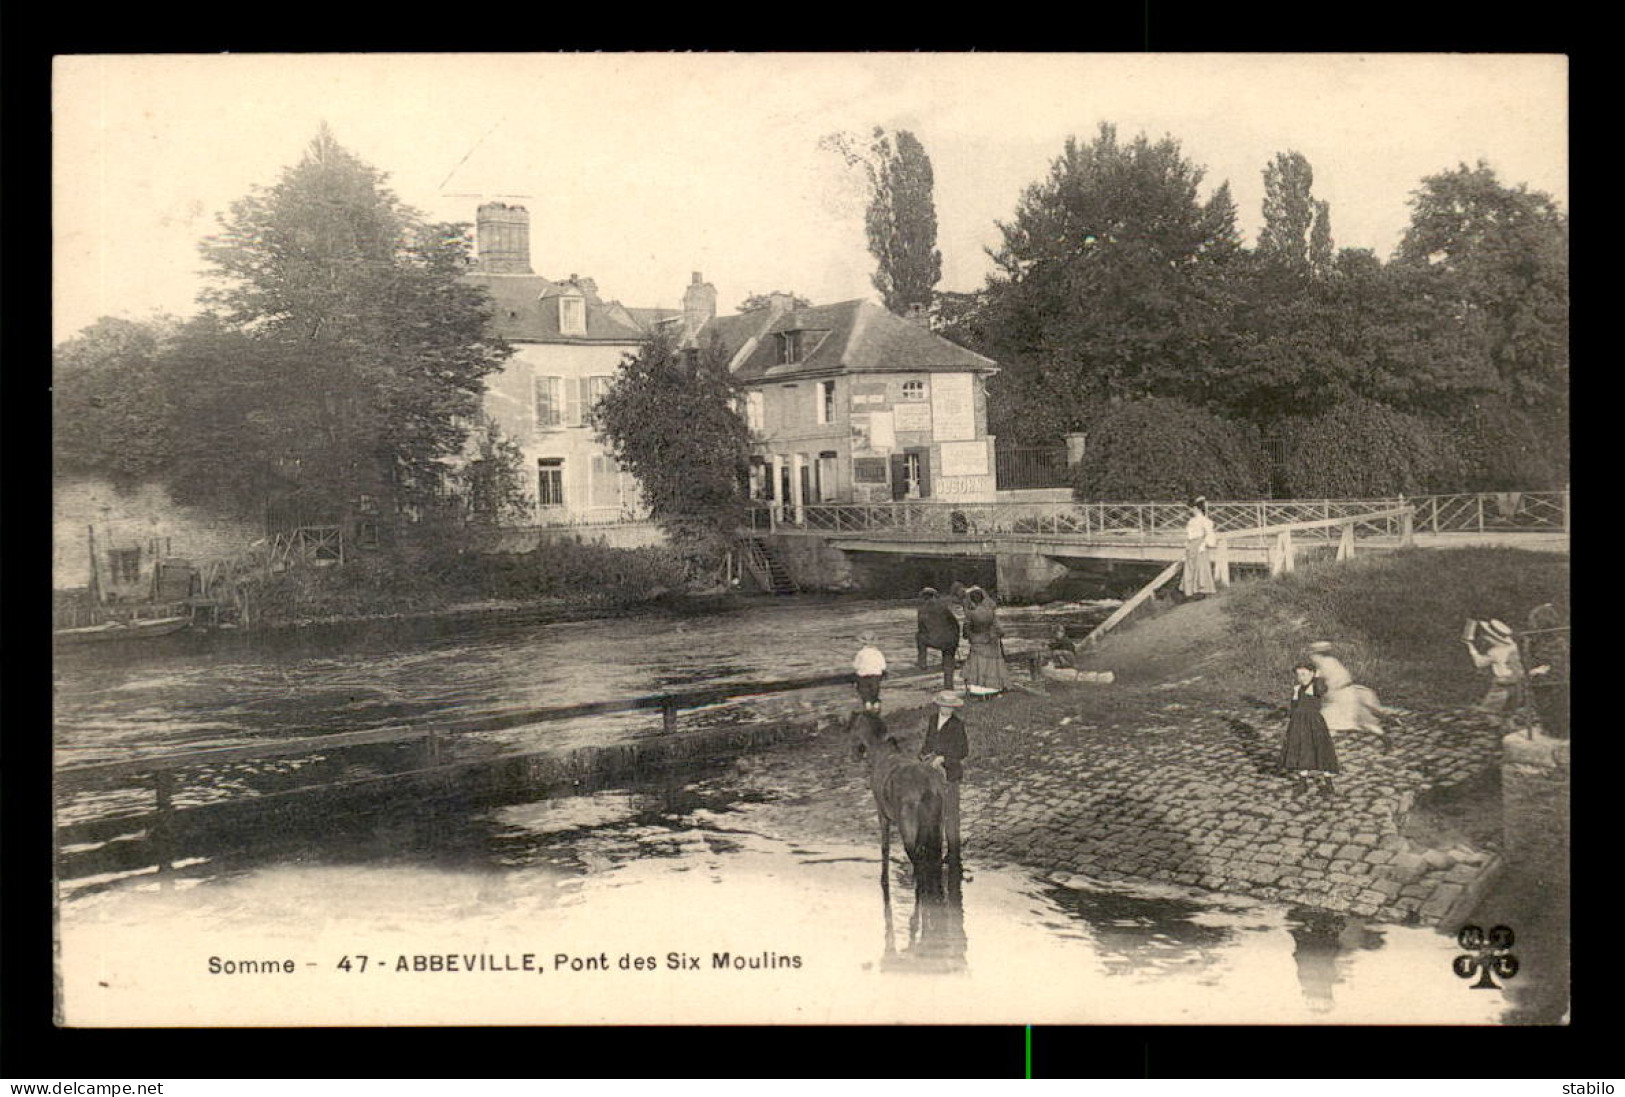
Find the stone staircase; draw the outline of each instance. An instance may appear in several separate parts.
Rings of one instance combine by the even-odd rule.
[[[756,537],[741,538],[740,554],[746,568],[763,591],[778,595],[798,593],[800,589],[791,576],[788,569],[763,539]]]

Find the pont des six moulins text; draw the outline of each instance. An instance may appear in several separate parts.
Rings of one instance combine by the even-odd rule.
[[[442,952],[377,955],[350,953],[325,962],[284,957],[207,957],[206,970],[209,975],[236,976],[285,976],[322,969],[348,974],[429,973],[484,974],[579,974],[609,972],[667,972],[797,970],[805,965],[801,954],[783,954],[772,951],[743,952],[719,951],[700,953],[669,951],[663,954],[623,952],[617,956],[603,950],[595,954],[555,953],[550,955],[537,953]]]

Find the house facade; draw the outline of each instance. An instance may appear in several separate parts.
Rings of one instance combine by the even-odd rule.
[[[986,378],[997,371],[996,363],[928,331],[921,315],[905,319],[863,299],[798,309],[787,295],[773,295],[765,308],[712,321],[696,334],[700,341],[715,335],[730,354],[730,367],[746,388],[744,411],[752,438],[752,494],[756,499],[789,509],[820,503],[863,503],[910,499],[975,502],[995,500],[994,438],[987,433]]]
[[[561,281],[542,277],[530,267],[529,214],[523,207],[494,202],[479,206],[477,223],[478,261],[466,280],[487,290],[494,302],[493,326],[516,350],[500,372],[487,379],[484,409],[523,451],[535,525],[602,525],[643,521],[647,512],[635,480],[595,438],[587,414],[609,385],[624,356],[633,352],[658,324],[698,327],[715,314],[716,291],[697,272],[683,296],[683,309],[630,308],[601,296],[593,279],[572,274]]]

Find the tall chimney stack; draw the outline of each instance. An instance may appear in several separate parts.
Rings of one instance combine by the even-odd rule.
[[[477,238],[479,269],[485,273],[508,274],[534,274],[530,264],[530,226],[528,210],[523,206],[494,201],[479,205],[477,212]]]
[[[716,317],[717,291],[714,285],[703,281],[702,272],[694,271],[690,285],[686,288],[682,299],[683,319],[685,337],[691,338],[697,334],[704,325]]]

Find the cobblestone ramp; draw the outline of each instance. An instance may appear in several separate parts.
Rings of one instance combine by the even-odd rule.
[[[1413,714],[1389,719],[1391,750],[1384,752],[1373,738],[1343,732],[1335,740],[1343,771],[1330,801],[1317,793],[1293,800],[1291,781],[1275,769],[1285,714],[1244,707],[1218,709],[1171,703],[1138,730],[1093,728],[1084,722],[1022,734],[1021,744],[998,758],[982,757],[986,777],[965,791],[966,831],[981,853],[1105,882],[1139,879],[1253,896],[1400,923],[1436,925],[1462,915],[1499,865],[1496,848],[1454,844],[1448,849],[1423,848],[1402,832],[1418,795],[1472,781],[1500,763],[1501,728],[1490,718],[1474,713]]]

